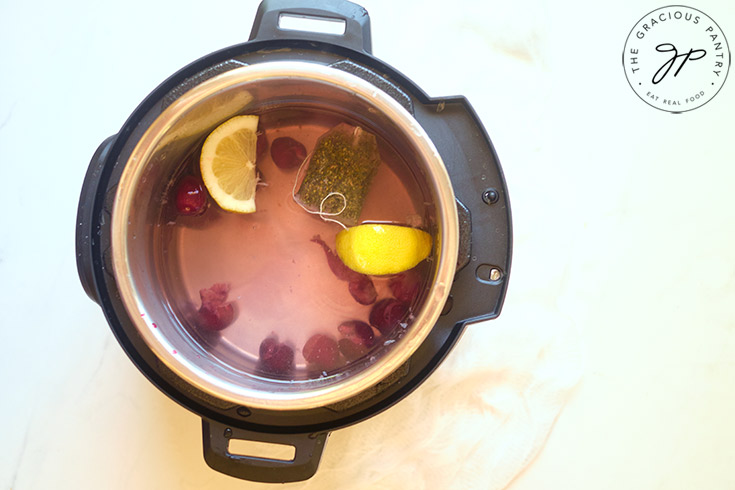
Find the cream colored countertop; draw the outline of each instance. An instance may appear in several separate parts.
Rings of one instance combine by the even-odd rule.
[[[666,3],[624,1],[606,4],[532,1],[514,6],[488,1],[412,2],[364,0],[372,20],[373,54],[408,76],[431,96],[464,95],[470,100],[494,142],[507,179],[513,211],[514,255],[507,301],[499,320],[471,326],[445,364],[414,394],[380,416],[331,434],[317,478],[287,488],[498,488],[502,468],[514,468],[508,489],[735,489],[735,422],[735,144],[735,80],[728,80],[714,100],[697,110],[676,115],[652,108],[632,93],[620,59],[629,32],[641,17]],[[86,297],[76,277],[74,227],[79,193],[90,157],[103,139],[117,131],[139,102],[165,78],[196,58],[247,39],[258,2],[132,2],[123,3],[85,2],[3,2],[0,6],[0,169],[3,184],[0,219],[0,381],[3,387],[0,489],[237,489],[266,487],[232,479],[208,469],[201,456],[201,420],[160,393],[133,366],[115,340],[99,307]],[[537,413],[524,393],[499,393],[501,364],[516,366],[531,361],[524,387],[553,387],[554,401]],[[691,6],[709,14],[735,43],[735,10],[724,0],[700,0]],[[525,440],[536,414],[554,421],[553,427]],[[506,465],[509,448],[529,448],[541,447]]]

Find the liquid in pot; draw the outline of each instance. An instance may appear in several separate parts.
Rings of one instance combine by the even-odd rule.
[[[237,214],[222,210],[209,195],[203,212],[182,213],[175,194],[184,179],[199,179],[200,142],[182,162],[168,189],[154,238],[154,256],[169,307],[186,336],[231,369],[250,375],[287,380],[326,376],[395,342],[420,308],[431,276],[430,258],[409,271],[391,276],[363,276],[338,271],[341,263],[335,252],[335,236],[343,227],[304,210],[293,197],[305,167],[282,168],[275,164],[271,147],[276,139],[287,137],[301,144],[308,153],[312,152],[320,137],[341,123],[361,126],[348,116],[313,108],[280,108],[260,113],[261,149],[255,164],[260,178],[255,197],[257,209],[253,214]],[[381,161],[367,192],[358,221],[409,225],[430,231],[431,206],[408,165],[385,138],[375,132]]]

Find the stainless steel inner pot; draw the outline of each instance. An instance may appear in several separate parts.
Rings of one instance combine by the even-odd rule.
[[[303,61],[273,61],[233,69],[201,83],[174,100],[147,129],[128,159],[117,188],[112,216],[111,237],[113,271],[124,306],[145,343],[168,368],[189,384],[210,395],[242,406],[281,410],[298,410],[329,405],[349,398],[380,382],[409,359],[433,328],[447,299],[455,274],[459,239],[457,209],[451,182],[437,150],[421,126],[396,100],[367,81],[335,68]],[[288,106],[317,108],[327,111],[339,111],[389,136],[390,140],[428,194],[433,205],[435,244],[432,260],[432,279],[413,323],[397,341],[380,349],[372,356],[348,365],[340,371],[321,378],[287,381],[265,378],[233,368],[186,334],[164,294],[161,273],[153,259],[153,237],[165,190],[187,153],[220,123],[237,114],[257,113]]]

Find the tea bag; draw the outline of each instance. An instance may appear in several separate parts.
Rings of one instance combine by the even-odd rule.
[[[376,137],[358,126],[341,123],[323,135],[317,142],[308,164],[307,170],[295,197],[300,204],[307,209],[323,216],[333,216],[344,225],[349,226],[357,224],[367,192],[380,162],[380,157]]]

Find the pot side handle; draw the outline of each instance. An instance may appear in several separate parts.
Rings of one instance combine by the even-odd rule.
[[[325,432],[310,434],[277,434],[248,431],[202,418],[204,455],[205,461],[212,469],[236,478],[263,483],[286,483],[306,480],[315,474],[329,433]],[[294,458],[290,460],[273,459],[262,457],[234,454],[229,451],[229,441],[234,439],[283,445],[295,448]]]
[[[95,237],[100,228],[100,223],[94,222],[93,211],[94,202],[97,197],[100,177],[110,150],[117,137],[116,134],[107,138],[101,143],[91,159],[88,169],[86,173],[80,196],[76,224],[75,243],[78,274],[83,288],[88,296],[96,303],[100,302],[93,277],[92,248]]]
[[[371,53],[371,42],[370,21],[368,13],[364,8],[356,4],[343,0],[263,0],[257,11],[249,41],[262,40],[289,39],[324,42],[341,46],[367,53]],[[294,17],[309,23],[317,31],[292,29],[281,27],[282,17]],[[343,34],[327,32],[323,29],[319,30],[319,23],[344,24],[344,30]]]

